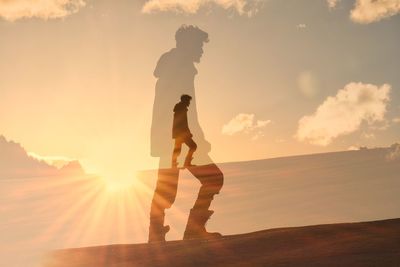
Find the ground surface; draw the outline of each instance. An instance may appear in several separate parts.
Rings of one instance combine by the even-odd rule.
[[[400,266],[400,219],[387,220],[370,222],[335,224],[274,229],[245,234],[228,236],[221,240],[205,241],[172,241],[164,243],[152,244],[115,245],[61,250],[54,252],[46,259],[45,267],[110,266],[229,266],[308,266],[396,266]]]
[[[391,148],[378,148],[320,154],[294,156],[242,162],[231,162],[218,164],[224,175],[224,185],[219,195],[216,195],[210,208],[215,211],[207,225],[209,231],[218,231],[225,235],[248,233],[269,229],[349,222],[374,221],[400,217],[400,154]],[[148,215],[157,177],[157,170],[143,171],[128,179],[131,183],[118,187],[95,175],[76,175],[75,171],[55,174],[31,159],[22,147],[14,143],[0,144],[0,267],[39,267],[45,253],[59,249],[106,246],[112,244],[137,244],[146,242],[148,231]],[[200,183],[189,171],[183,170],[180,174],[177,197],[173,206],[167,210],[165,223],[172,227],[167,236],[167,240],[178,240],[182,238],[188,215],[198,193]],[[185,265],[187,259],[203,261],[204,257],[179,255],[185,245],[168,243],[167,247],[152,248],[162,251],[158,255],[168,252],[167,263]],[[220,252],[211,243],[207,250],[215,250],[216,255],[210,254],[213,266],[226,256],[224,249],[235,252],[235,244],[227,242],[215,246],[223,246]],[[149,248],[135,245],[128,252],[126,261],[135,263]],[[266,239],[258,245],[272,265],[279,266],[273,262],[274,254],[266,248],[280,244]],[[248,257],[261,254],[255,247],[248,252],[237,255],[241,263],[253,262]],[[143,262],[135,266],[157,266],[156,259],[142,257]],[[196,253],[205,253],[206,248],[195,246],[189,248]],[[96,255],[104,254],[113,262],[120,262],[107,254],[108,248]],[[281,248],[278,261],[286,261],[282,253],[287,248]],[[86,267],[95,266],[89,255],[89,264],[80,264]],[[124,255],[119,252],[115,255],[124,262]],[[86,256],[81,255],[76,260],[84,262]],[[231,261],[237,261],[234,253]],[[72,266],[68,260],[64,266]]]

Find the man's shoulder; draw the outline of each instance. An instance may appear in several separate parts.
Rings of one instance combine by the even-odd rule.
[[[165,71],[170,69],[171,62],[174,62],[176,57],[176,48],[173,48],[167,52],[163,53],[160,57],[157,63],[154,73],[155,77],[160,77]]]
[[[188,110],[188,108],[181,102],[180,102],[176,104],[173,110],[175,112],[187,112]]]
[[[159,61],[164,61],[170,59],[171,59],[177,56],[176,48],[174,48],[170,49],[170,50],[166,52],[161,55]]]

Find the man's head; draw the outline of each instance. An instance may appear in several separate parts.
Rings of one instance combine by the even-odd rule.
[[[203,31],[196,26],[190,25],[182,25],[177,31],[175,35],[176,42],[176,46],[180,51],[184,52],[187,57],[194,62],[200,62],[200,59],[203,53],[203,44],[209,41],[208,37],[208,33]]]
[[[181,99],[181,102],[185,104],[187,106],[191,105],[190,104],[191,99],[192,101],[192,97],[189,95],[183,94],[185,95],[182,95],[180,99]]]

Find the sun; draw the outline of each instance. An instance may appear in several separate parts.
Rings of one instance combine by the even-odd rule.
[[[113,177],[103,177],[102,179],[104,183],[105,188],[107,193],[118,193],[125,192],[135,187],[137,183],[137,179],[135,176],[131,177],[125,176],[117,176]]]

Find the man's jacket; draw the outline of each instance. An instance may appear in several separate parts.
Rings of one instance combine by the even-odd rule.
[[[192,135],[189,129],[187,115],[188,109],[184,103],[180,102],[179,103],[175,105],[174,110],[173,125],[172,134],[172,138],[176,139],[179,138],[183,138],[183,139],[192,137]]]

